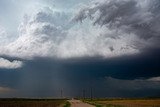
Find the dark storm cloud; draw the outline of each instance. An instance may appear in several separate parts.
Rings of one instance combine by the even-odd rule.
[[[4,69],[0,69],[0,86],[5,87],[9,87],[16,90],[17,92],[9,96],[24,97],[60,97],[60,91],[63,90],[63,95],[66,97],[82,97],[82,91],[85,90],[86,92],[86,97],[90,97],[90,92],[91,86],[93,89],[94,97],[134,97],[155,96],[159,96],[160,83],[156,77],[160,77],[160,67],[159,63],[160,59],[158,51],[156,51],[151,54],[144,54],[137,56],[129,56],[113,58],[108,59],[104,59],[100,57],[82,58],[68,59],[64,60],[44,58],[35,58],[34,60],[22,61],[25,63],[22,68],[9,70]]]
[[[160,90],[159,84],[160,84],[159,82],[155,82],[149,81],[145,79],[126,80],[111,78],[113,77],[105,77],[107,78],[97,81],[97,82],[94,86],[95,96],[104,97],[134,97],[159,97],[160,93],[159,95],[159,88]]]

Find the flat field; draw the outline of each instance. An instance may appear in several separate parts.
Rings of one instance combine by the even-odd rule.
[[[95,107],[160,107],[160,99],[118,99],[106,100],[102,99],[104,100],[96,100],[90,101],[88,102],[97,106]]]
[[[62,99],[0,99],[0,107],[61,107],[59,106],[65,104],[66,100]]]

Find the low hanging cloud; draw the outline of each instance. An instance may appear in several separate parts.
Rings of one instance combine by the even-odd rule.
[[[44,8],[40,9],[31,15],[29,14],[24,16],[24,20],[22,22],[19,27],[19,37],[14,41],[10,43],[5,46],[0,46],[0,50],[3,50],[0,55],[4,55],[18,57],[25,59],[31,59],[34,57],[48,57],[61,58],[84,57],[88,57],[101,56],[106,58],[111,57],[115,57],[125,55],[139,54],[143,49],[153,47],[159,47],[159,36],[160,32],[159,28],[160,24],[159,22],[160,16],[159,12],[160,4],[158,0],[152,0],[154,1],[146,0],[141,1],[137,0],[104,0],[98,1],[94,0],[90,5],[78,6],[82,8],[77,13],[77,9],[75,12],[69,11],[56,10],[52,8],[45,6]]]
[[[151,81],[160,82],[160,77],[151,77],[153,78],[149,78],[148,81]]]
[[[110,77],[106,77],[104,81],[105,81],[106,87],[104,84],[103,88],[106,89],[102,94],[101,92],[102,96],[104,93],[109,96],[114,97],[112,96],[118,97],[116,96],[134,97],[139,97],[146,96],[144,97],[155,96],[159,96],[160,82],[158,81],[150,81],[147,79],[143,79],[127,80],[123,80]],[[135,94],[130,94],[133,93]],[[108,94],[107,92],[108,90]],[[124,93],[125,91],[125,95]]]
[[[2,58],[0,58],[0,69],[16,69],[22,67],[23,63],[24,62],[16,60],[10,61],[9,60]]]
[[[9,93],[14,91],[15,90],[7,87],[0,87],[0,94],[2,94]]]

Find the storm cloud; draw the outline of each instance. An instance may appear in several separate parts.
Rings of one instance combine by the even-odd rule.
[[[6,59],[2,58],[0,58],[0,68],[12,69],[16,69],[17,68],[22,67],[23,63],[20,61],[16,60],[10,61]]]
[[[12,42],[7,45],[1,47],[2,52],[1,53],[2,55],[6,55],[15,57],[19,57],[25,59],[29,59],[33,57],[37,57],[39,56],[44,57],[65,58],[80,57],[93,56],[114,57],[129,54],[134,54],[139,53],[140,49],[134,46],[135,42],[139,41],[140,42],[138,37],[134,34],[129,34],[130,36],[129,37],[127,33],[122,30],[111,29],[97,25],[93,26],[91,21],[86,21],[85,23],[79,24],[73,21],[72,18],[73,17],[75,12],[70,11],[72,12],[61,11],[54,9],[45,6],[31,14],[25,15],[23,20],[19,27],[19,37]],[[114,37],[115,35],[119,35],[119,37]]]
[[[160,71],[159,60],[154,53],[155,57],[149,56],[143,58],[139,56],[135,57],[127,57],[114,58],[116,59],[111,58],[107,60],[98,57],[96,58],[90,58],[68,59],[62,60],[46,58],[37,58],[33,60],[28,61],[24,61],[25,63],[22,68],[6,70],[7,69],[1,69],[0,82],[0,86],[6,87],[10,87],[16,91],[9,94],[6,93],[6,95],[14,97],[49,97],[60,98],[61,96],[60,92],[63,90],[63,96],[71,98],[72,97],[83,97],[83,90],[87,91],[86,92],[86,97],[90,97],[90,91],[93,87],[93,93],[94,97],[142,97],[158,97],[160,88],[159,75],[159,69]]]
[[[159,0],[141,0],[143,1],[135,0],[113,0],[115,1],[109,0],[103,0],[99,1],[92,1],[94,2],[87,6],[84,6],[84,8],[81,8],[79,12],[74,18],[75,21],[79,21],[81,22],[86,19],[88,18],[93,21],[93,25],[96,25],[105,26],[111,30],[116,28],[117,32],[123,30],[126,35],[125,37],[129,36],[133,36],[136,35],[140,40],[141,41],[134,40],[134,46],[139,49],[149,47],[159,47],[159,36],[160,32],[159,28],[160,24],[159,22],[160,17],[160,13],[159,8],[160,10],[160,5]],[[115,33],[115,34],[111,36],[117,38],[122,36]],[[130,35],[133,34],[135,35]]]
[[[82,91],[86,90],[86,97],[90,97],[90,91],[93,87],[93,96],[96,97],[158,97],[160,96],[160,46],[159,42],[160,26],[160,4],[159,0],[97,0],[90,1],[88,0],[81,0],[77,1],[73,0],[33,0],[24,1],[20,0],[14,0],[10,1],[6,0],[2,0],[0,3],[0,26],[0,97],[50,97],[59,98],[62,89],[64,97],[82,97]]]
[[[125,55],[138,54],[142,52],[146,49],[155,48],[159,48],[159,18],[159,1],[155,0],[154,1],[146,0],[141,1],[135,0],[125,0],[121,1],[117,0],[113,1],[107,0],[103,0],[101,1],[93,1],[90,5],[86,6],[84,5],[81,7],[79,12],[75,11],[58,10],[45,5],[45,6],[31,14],[29,13],[24,16],[23,20],[19,26],[19,37],[14,41],[5,46],[0,47],[4,51],[0,54],[10,56],[19,57],[25,59],[30,59],[33,57],[44,57],[65,58],[93,56],[102,56],[106,58],[120,56]],[[80,25],[78,21],[82,22]]]

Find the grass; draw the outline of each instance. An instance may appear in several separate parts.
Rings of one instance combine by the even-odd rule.
[[[67,100],[65,104],[63,107],[70,107],[71,105]]]
[[[66,102],[66,100],[64,99],[0,99],[0,107],[58,107]],[[67,106],[65,107],[70,107],[68,106]]]
[[[93,99],[95,100],[90,101],[92,100],[85,100],[85,102],[89,103],[96,106],[97,107],[160,107],[160,99]]]

